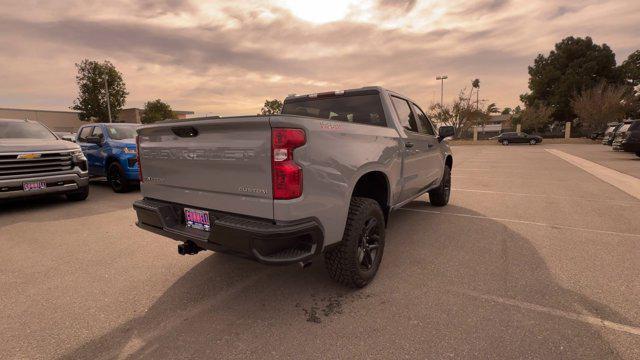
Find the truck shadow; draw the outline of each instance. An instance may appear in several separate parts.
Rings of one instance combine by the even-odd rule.
[[[16,199],[0,202],[0,230],[4,226],[21,222],[42,222],[64,220],[85,217],[89,214],[92,215],[98,215],[120,210],[127,208],[131,208],[132,202],[140,197],[139,191],[134,191],[124,194],[115,194],[107,184],[96,183],[92,181],[90,185],[90,195],[85,201],[77,202],[69,202],[64,195],[52,195],[21,199]],[[124,198],[130,198],[132,201],[122,201]]]
[[[490,358],[617,358],[621,357],[602,334],[603,328],[576,321],[477,298],[464,292],[483,294],[525,302],[573,313],[590,314],[617,323],[633,325],[631,321],[604,304],[559,285],[531,240],[499,222],[401,210],[395,213],[390,221],[383,265],[377,279],[367,288],[357,291],[346,289],[329,280],[320,262],[304,272],[291,267],[267,267],[248,261],[220,254],[209,255],[172,284],[144,313],[114,328],[107,333],[66,354],[64,358],[205,358],[218,357],[237,358],[292,357],[296,358],[317,357],[377,357],[395,358],[403,356],[433,358],[453,357]],[[443,209],[450,212],[483,215],[451,205]],[[406,207],[415,209],[434,209],[417,200]]]

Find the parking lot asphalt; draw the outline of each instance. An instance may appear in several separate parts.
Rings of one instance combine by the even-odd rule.
[[[544,150],[546,145],[532,146],[459,146],[454,148],[453,192],[450,204],[443,208],[431,207],[424,196],[391,215],[384,258],[376,280],[363,290],[349,290],[334,283],[327,277],[321,259],[304,271],[297,266],[267,267],[250,261],[211,252],[185,257],[177,255],[176,242],[137,229],[131,204],[140,193],[115,194],[103,184],[93,184],[89,200],[72,204],[56,198],[4,205],[0,211],[0,319],[0,359],[29,358],[109,359],[114,358],[541,358],[640,359],[640,200]],[[598,145],[548,145],[574,155],[589,157],[604,147]],[[620,167],[600,153],[595,161],[604,166]]]

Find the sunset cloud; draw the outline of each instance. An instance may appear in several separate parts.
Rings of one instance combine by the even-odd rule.
[[[112,61],[123,74],[130,93],[126,106],[141,106],[147,100],[161,98],[176,108],[211,114],[231,115],[256,113],[266,98],[284,98],[287,94],[380,85],[402,92],[426,105],[439,96],[438,74],[450,75],[445,86],[445,99],[450,99],[474,78],[481,78],[481,97],[502,106],[517,106],[519,95],[527,90],[527,67],[538,53],[548,53],[556,42],[567,36],[592,36],[596,42],[609,44],[616,53],[618,62],[640,47],[639,34],[640,3],[636,1],[584,1],[578,5],[573,1],[510,1],[506,0],[448,1],[375,0],[365,1],[314,2],[312,11],[304,7],[304,1],[217,1],[213,4],[185,0],[143,1],[120,1],[104,2],[70,1],[45,3],[34,1],[7,3],[0,8],[0,44],[6,50],[0,53],[1,106],[64,109],[70,106],[76,94],[74,63],[86,58]]]

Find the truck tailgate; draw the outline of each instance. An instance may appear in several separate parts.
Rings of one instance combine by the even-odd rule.
[[[144,197],[172,202],[196,208],[210,209],[259,217],[273,219],[273,210],[271,170],[271,129],[268,117],[237,117],[231,118],[191,121],[153,126],[139,130],[139,151],[141,160],[143,181],[141,188]]]

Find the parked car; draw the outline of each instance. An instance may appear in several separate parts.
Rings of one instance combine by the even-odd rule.
[[[108,182],[114,191],[118,193],[127,192],[137,185],[139,180],[136,145],[135,140],[137,124],[114,123],[105,124],[104,123],[82,125],[78,131],[76,141],[81,147],[88,161],[90,177],[106,177]]]
[[[602,140],[602,144],[611,146],[613,142],[617,131],[622,125],[622,123],[617,122],[613,122],[608,124],[608,128],[606,129]]]
[[[604,131],[593,131],[589,136],[589,137],[591,140],[596,141],[601,140],[604,136]]]
[[[286,97],[281,115],[236,117],[147,126],[138,130],[142,199],[134,203],[139,227],[181,242],[178,248],[180,254],[194,254],[204,249],[231,253],[274,265],[299,263],[305,266],[323,252],[329,276],[347,287],[363,287],[374,278],[382,258],[385,246],[385,228],[391,212],[427,192],[432,206],[446,206],[450,197],[453,157],[445,138],[453,135],[453,127],[441,127],[438,133],[421,108],[413,101],[397,93],[377,87]]]
[[[614,150],[623,150],[627,152],[633,152],[640,156],[640,120],[625,120],[622,125],[617,132],[614,140],[612,144]]]
[[[38,122],[27,120],[0,119],[0,199],[19,198],[49,194],[64,194],[70,200],[74,201],[85,200],[89,193],[89,179],[86,159],[78,145],[60,139],[46,127]]]
[[[523,132],[508,132],[500,134],[497,138],[497,141],[503,145],[508,145],[512,143],[527,143],[531,145],[535,145],[543,141],[541,136],[535,135],[530,135]]]

